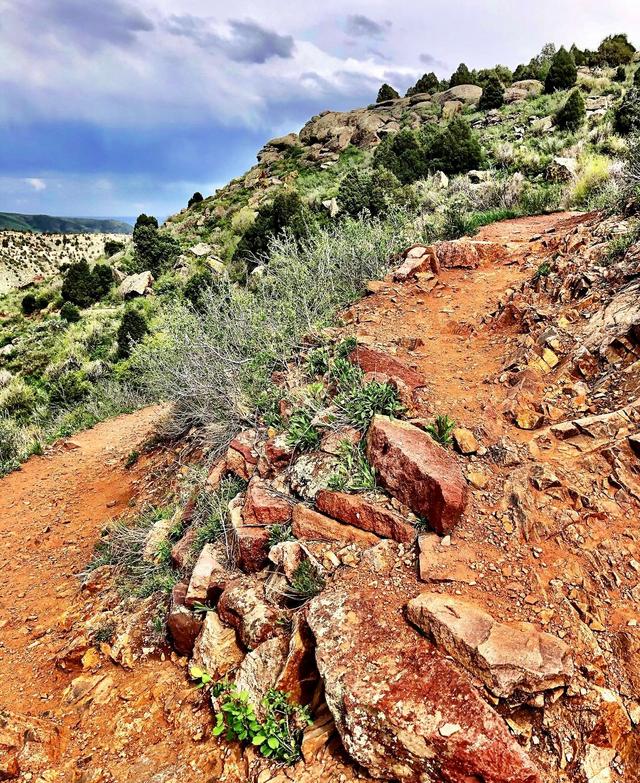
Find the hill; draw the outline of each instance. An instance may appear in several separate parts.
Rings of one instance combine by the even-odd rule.
[[[45,215],[29,215],[16,213],[0,212],[0,231],[6,230],[36,232],[41,233],[78,233],[82,234],[95,233],[120,234],[132,234],[133,227],[127,223],[121,221],[109,219],[56,217]]]

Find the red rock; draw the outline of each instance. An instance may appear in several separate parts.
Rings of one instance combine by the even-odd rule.
[[[167,619],[167,629],[175,650],[179,655],[188,656],[192,654],[195,642],[202,628],[203,620],[185,606],[185,600],[187,592],[187,585],[182,582],[176,584],[172,590],[170,607]]]
[[[315,646],[313,637],[303,614],[296,614],[294,618],[293,629],[289,642],[285,660],[275,685],[280,690],[289,694],[293,702],[300,704],[309,704],[318,685],[319,675],[315,660]]]
[[[316,497],[316,505],[319,510],[339,521],[384,538],[389,538],[402,543],[410,543],[414,541],[416,534],[414,526],[405,519],[382,504],[373,502],[362,495],[354,495],[326,490],[321,490]]]
[[[242,453],[234,449],[228,448],[224,461],[225,467],[224,473],[231,473],[246,481],[250,479],[254,472],[256,465],[247,463]]]
[[[456,460],[425,432],[406,422],[376,415],[370,427],[367,439],[367,456],[376,473],[379,482],[396,498],[407,505],[417,515],[427,520],[433,529],[442,534],[450,533],[458,522],[466,506],[468,495],[467,484]]]
[[[346,750],[372,777],[412,783],[542,783],[538,770],[509,732],[502,718],[482,697],[471,681],[461,674],[452,662],[404,622],[393,605],[381,599],[377,590],[363,588],[355,591],[337,590],[325,591],[310,603],[308,621],[316,643],[316,659],[325,690],[325,697]]]
[[[196,603],[204,604],[208,600],[216,600],[230,578],[227,569],[220,563],[214,544],[208,544],[203,547],[192,572],[184,604],[190,609]]]
[[[275,493],[268,482],[258,477],[253,477],[248,485],[245,504],[242,512],[244,524],[250,526],[270,526],[276,524],[286,524],[291,520],[292,508],[292,502]]]
[[[217,490],[222,480],[227,473],[230,472],[227,466],[226,458],[217,462],[211,469],[206,481],[206,486],[209,491],[213,492]]]
[[[294,457],[294,449],[288,445],[286,434],[282,434],[265,442],[264,449],[264,455],[271,468],[276,472],[286,468]]]
[[[344,524],[315,511],[302,504],[294,506],[292,530],[296,538],[305,540],[335,542],[354,543],[364,548],[372,547],[379,542],[379,538],[375,534],[367,532],[348,524]]]
[[[195,528],[190,528],[172,548],[171,553],[171,558],[172,564],[175,568],[180,570],[184,569],[192,558],[193,554],[193,545],[197,534]]]
[[[228,584],[220,598],[217,609],[220,619],[228,625],[237,629],[240,640],[247,649],[253,649],[266,640],[283,634],[283,627],[278,621],[287,614],[269,603],[265,597],[264,582],[254,577],[245,577]]]
[[[405,259],[403,263],[393,274],[393,281],[402,282],[415,277],[418,273],[431,272],[437,275],[440,270],[438,258],[432,246],[415,245],[404,252]]]
[[[345,442],[351,445],[357,445],[360,441],[362,437],[361,433],[356,429],[352,427],[345,427],[347,428],[336,430],[328,430],[323,436],[321,440],[321,450],[330,454],[337,455],[341,453],[342,445]],[[368,382],[365,375],[364,383]]]
[[[438,260],[442,267],[446,269],[460,268],[467,269],[473,269],[479,266],[480,262],[480,256],[474,244],[468,241],[462,240],[449,241],[441,242],[436,245],[436,252]]]
[[[230,442],[229,447],[230,448],[242,454],[246,462],[251,465],[257,465],[257,455],[253,452],[257,437],[255,430],[247,430],[240,433]]]
[[[241,569],[247,573],[254,573],[259,571],[268,564],[269,538],[269,530],[265,527],[253,527],[243,526],[236,529],[238,550],[238,564]]]
[[[393,357],[360,345],[348,357],[350,362],[359,366],[365,373],[372,372],[380,372],[385,374],[396,382],[403,385],[412,392],[425,386],[425,379],[421,374],[405,365]]]

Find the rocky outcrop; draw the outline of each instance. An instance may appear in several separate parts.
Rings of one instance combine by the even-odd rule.
[[[223,593],[218,604],[218,615],[226,624],[237,629],[239,638],[244,647],[249,650],[255,649],[260,644],[268,639],[281,635],[281,628],[277,622],[287,615],[269,603],[266,598],[264,581],[253,577],[246,577],[229,584]]]
[[[462,783],[466,781],[483,781],[487,783],[541,783],[541,778],[533,763],[510,735],[502,719],[479,695],[475,688],[427,641],[387,612],[373,591],[328,592],[313,600],[309,610],[308,622],[315,639],[318,668],[324,684],[326,700],[346,750],[373,777],[412,783]]]
[[[387,507],[383,501],[368,498],[363,495],[356,495],[326,490],[321,490],[316,497],[316,505],[320,511],[338,521],[367,532],[381,538],[389,538],[402,543],[410,543],[414,540],[416,535],[414,526],[404,518]]]
[[[374,417],[367,438],[367,455],[382,486],[419,516],[427,520],[435,531],[444,534],[449,533],[458,522],[466,506],[468,494],[467,484],[454,457],[437,444],[427,433],[408,423],[379,415]]]
[[[141,273],[127,276],[121,283],[118,289],[120,295],[124,300],[148,295],[151,293],[154,280],[153,276],[149,270]]]
[[[547,633],[541,632],[531,623],[504,623],[496,621],[490,614],[471,602],[456,597],[438,593],[424,593],[410,601],[407,606],[407,615],[410,621],[433,639],[440,648],[481,679],[494,696],[505,698],[518,694],[527,697],[539,692],[564,687],[569,683],[573,674],[573,663],[569,647],[565,642]]]
[[[477,105],[482,95],[482,88],[475,85],[457,85],[443,92],[438,93],[433,96],[433,100],[443,106],[448,102],[457,101],[467,105]]]

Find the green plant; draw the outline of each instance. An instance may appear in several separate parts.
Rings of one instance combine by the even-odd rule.
[[[196,688],[200,689],[204,688],[212,682],[212,677],[204,670],[199,667],[194,665],[190,667],[189,672],[190,677],[196,684]]]
[[[68,323],[74,323],[78,322],[81,318],[81,313],[77,306],[67,301],[62,306],[60,310],[60,317]]]
[[[418,517],[414,523],[414,528],[418,534],[429,532],[431,529],[429,522],[423,517]]]
[[[432,72],[423,74],[423,76],[419,78],[415,85],[407,90],[406,96],[409,96],[422,93],[430,93],[438,91],[440,88],[440,81],[436,75]]]
[[[611,67],[621,66],[630,63],[636,50],[634,46],[630,43],[626,34],[622,33],[606,37],[601,43],[598,49],[598,53],[602,61],[606,63]]]
[[[577,78],[577,71],[575,63],[570,53],[562,46],[553,58],[551,65],[545,80],[545,92],[550,93],[571,88],[576,84]]]
[[[202,203],[204,199],[201,193],[196,191],[188,201],[188,209],[195,205]]]
[[[303,604],[310,600],[324,590],[326,585],[325,580],[318,568],[310,559],[304,559],[293,572],[290,578],[290,585],[284,596],[297,605]]]
[[[109,623],[99,627],[93,634],[92,636],[94,644],[98,644],[105,643],[109,644],[112,640],[115,634],[115,627],[113,623]]]
[[[396,390],[390,384],[374,381],[362,386],[352,388],[339,394],[335,400],[337,407],[349,423],[363,432],[367,429],[374,415],[379,414],[390,416],[399,416],[405,411],[405,407],[400,401]]]
[[[626,81],[627,75],[626,68],[621,64],[616,70],[613,80],[622,83]]]
[[[585,122],[586,114],[585,103],[580,89],[573,90],[564,104],[558,111],[555,116],[555,123],[560,129],[564,130],[577,131],[580,126]]]
[[[330,354],[326,348],[319,348],[309,352],[306,363],[306,368],[307,374],[311,376],[324,375],[329,369]]]
[[[85,259],[70,265],[65,272],[61,292],[63,299],[81,308],[87,308],[103,296],[109,290],[112,280],[112,274],[110,268],[104,265],[98,265],[93,271]]]
[[[339,448],[339,463],[335,472],[329,481],[329,488],[336,491],[348,491],[352,492],[369,491],[376,489],[376,478],[375,469],[371,466],[366,457],[362,443],[355,445],[347,441],[341,441]]]
[[[626,135],[635,132],[640,131],[640,87],[635,86],[629,89],[621,102],[615,111],[614,118],[614,128],[616,132],[622,135]]]
[[[533,277],[533,282],[535,282],[541,278],[549,276],[551,272],[551,265],[547,262],[542,262],[538,267]]]
[[[388,84],[384,83],[380,88],[377,95],[376,102],[378,103],[399,98],[399,93],[392,87]]]
[[[373,216],[383,215],[387,210],[392,202],[397,199],[399,190],[401,186],[399,181],[393,173],[383,168],[377,169],[371,172],[358,168],[354,168],[345,175],[340,184],[337,197],[338,202],[344,212],[355,217],[364,211]]]
[[[320,433],[312,424],[313,415],[305,409],[298,409],[290,415],[287,434],[287,441],[288,445],[300,451],[308,451],[318,448],[320,441]]]
[[[436,442],[443,446],[450,446],[452,442],[452,431],[455,429],[456,423],[447,416],[449,415],[437,415],[433,423],[424,428]]]
[[[226,682],[214,688],[214,693],[216,708],[216,723],[213,729],[213,735],[218,737],[222,735],[229,741],[247,742],[258,748],[264,757],[275,759],[289,765],[300,760],[302,733],[305,727],[311,724],[310,714],[307,708],[291,703],[287,695],[281,691],[274,689],[269,690],[262,702],[263,717],[259,720],[246,692],[238,691],[236,687]]]
[[[22,312],[26,315],[32,315],[38,310],[36,298],[34,294],[26,294],[21,301],[21,306]]]
[[[504,95],[504,87],[496,75],[489,78],[483,89],[482,95],[478,104],[479,110],[488,110],[500,108],[504,102],[503,93]]]
[[[357,340],[354,336],[346,338],[336,345],[334,352],[335,356],[339,358],[345,358],[349,356],[357,347]]]
[[[348,359],[341,355],[334,359],[330,367],[330,374],[333,381],[340,390],[344,390],[359,386],[362,382],[363,372],[357,365],[351,363]]]
[[[111,240],[106,240],[104,247],[105,254],[107,258],[110,258],[116,254],[124,250],[124,243],[119,241]]]
[[[140,452],[137,450],[132,450],[128,455],[125,461],[125,465],[124,466],[127,470],[133,467],[137,462],[140,456]]]
[[[268,540],[269,547],[272,547],[280,543],[295,540],[295,537],[292,532],[292,527],[288,524],[274,524],[269,527],[268,531],[269,535]]]
[[[450,87],[464,85],[475,84],[475,77],[474,77],[465,63],[460,63],[458,67],[449,80]]]
[[[202,491],[198,496],[194,515],[193,526],[195,533],[192,549],[195,554],[199,553],[205,544],[225,538],[228,530],[230,514],[229,509],[229,503],[240,493],[246,489],[246,482],[235,476],[228,476],[223,479],[215,492]]]
[[[117,333],[118,354],[121,359],[130,356],[133,347],[142,340],[148,332],[148,327],[145,316],[132,306],[126,309]]]

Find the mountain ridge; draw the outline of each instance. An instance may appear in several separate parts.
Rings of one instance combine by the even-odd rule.
[[[85,234],[90,233],[131,234],[134,227],[125,222],[113,219],[103,218],[53,216],[43,214],[28,214],[9,212],[0,212],[0,230],[26,231],[36,233],[72,233]]]

